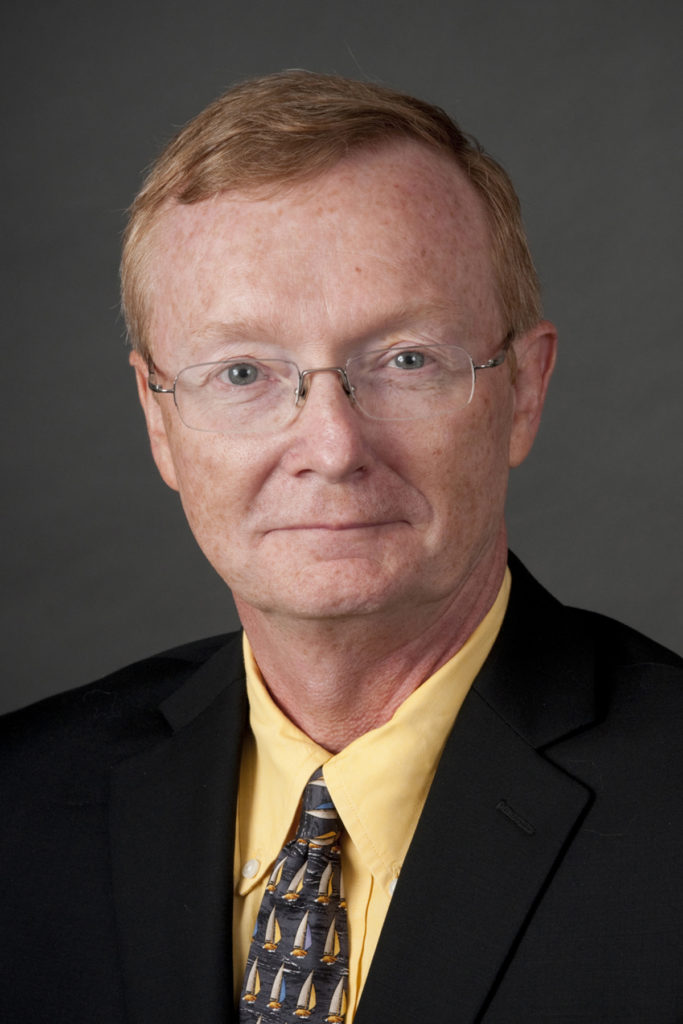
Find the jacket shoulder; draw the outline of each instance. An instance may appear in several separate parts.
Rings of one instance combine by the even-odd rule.
[[[86,685],[60,693],[0,717],[0,789],[8,784],[14,789],[39,783],[45,798],[61,799],[65,787],[76,783],[83,799],[98,798],[103,773],[119,761],[168,736],[171,730],[159,707],[214,655],[224,648],[234,647],[235,658],[241,657],[241,634],[237,632],[211,637],[176,647],[131,664]]]
[[[594,645],[594,680],[595,706],[598,719],[603,723],[603,732],[615,735],[618,728],[629,740],[630,757],[638,764],[641,773],[645,772],[645,762],[652,766],[657,759],[670,778],[676,775],[683,783],[683,761],[680,756],[680,726],[683,714],[683,660],[679,655],[624,624],[602,615],[591,612],[577,612],[572,608],[571,613],[581,616],[585,632],[592,637]]]
[[[577,608],[567,608],[568,613],[573,616],[583,629],[594,638],[597,657],[602,661],[606,661],[626,667],[650,666],[654,669],[658,666],[665,670],[683,671],[683,658],[671,650],[623,623],[602,614]]]

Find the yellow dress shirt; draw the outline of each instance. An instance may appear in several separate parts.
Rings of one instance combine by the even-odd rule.
[[[468,690],[486,658],[503,621],[510,591],[510,574],[508,569],[499,593],[490,611],[463,647],[401,704],[387,723],[359,737],[334,756],[296,727],[273,702],[261,677],[246,636],[243,641],[251,727],[243,748],[240,774],[234,868],[233,962],[236,1000],[239,996],[254,925],[268,876],[284,843],[296,833],[301,795],[310,775],[323,764],[326,784],[343,823],[342,868],[348,908],[349,978],[346,1024],[351,1024],[410,841],[417,825],[447,737]]]

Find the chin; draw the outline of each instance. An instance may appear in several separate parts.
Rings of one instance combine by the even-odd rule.
[[[377,564],[354,559],[351,566],[348,561],[318,563],[291,574],[285,581],[285,586],[269,586],[258,591],[254,591],[253,582],[239,593],[233,588],[237,598],[264,613],[304,619],[328,620],[370,615],[404,605],[413,599],[415,580],[411,587],[404,573],[394,576],[378,569]]]

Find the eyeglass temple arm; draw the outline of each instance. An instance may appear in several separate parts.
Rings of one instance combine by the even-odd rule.
[[[512,329],[503,340],[500,353],[496,356],[482,364],[473,364],[474,371],[497,367],[505,361],[512,342],[516,334]]]
[[[159,394],[175,394],[175,382],[173,388],[165,388],[151,380],[152,375],[157,374],[157,369],[152,359],[148,357],[148,377],[147,381],[149,389],[153,392]]]
[[[507,354],[507,349],[495,357],[482,364],[474,364],[473,367],[474,371],[497,367],[503,363]]]

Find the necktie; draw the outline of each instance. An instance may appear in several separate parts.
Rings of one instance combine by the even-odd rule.
[[[346,1010],[346,980],[348,972],[346,906],[341,883],[340,846],[341,822],[326,787],[321,768],[313,774],[304,791],[301,820],[295,838],[286,845],[276,859],[259,911],[248,958],[240,1001],[240,1024],[259,1024],[303,1018],[314,1024],[343,1024]]]

